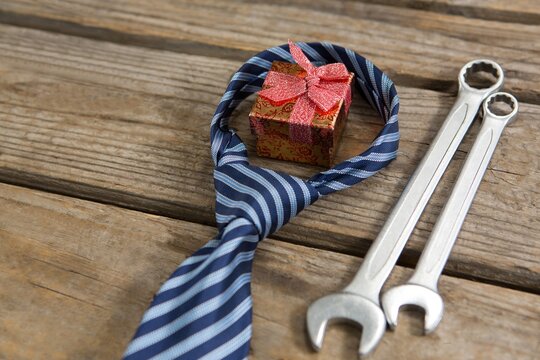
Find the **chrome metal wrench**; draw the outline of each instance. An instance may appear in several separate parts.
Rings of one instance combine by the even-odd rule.
[[[395,264],[424,208],[462,139],[474,119],[483,100],[501,88],[503,83],[503,71],[499,65],[489,60],[476,60],[468,63],[462,68],[458,77],[459,89],[456,101],[428,151],[414,173],[378,236],[370,248],[358,272],[352,281],[343,291],[325,296],[311,304],[307,312],[307,329],[313,346],[317,351],[321,348],[326,327],[330,320],[344,320],[354,322],[362,327],[362,335],[358,352],[360,357],[371,353],[382,338],[386,328],[385,316],[379,302],[380,291]],[[496,80],[490,87],[479,89],[472,87],[468,82],[470,75],[480,71],[492,73]]]
[[[424,329],[426,334],[434,331],[442,319],[444,307],[443,301],[437,290],[438,281],[470,207],[480,183],[496,147],[502,132],[506,125],[516,118],[518,110],[518,102],[512,95],[505,93],[495,93],[486,99],[483,106],[483,124],[461,170],[448,201],[435,224],[432,232],[418,262],[414,274],[405,284],[395,287],[384,293],[382,297],[382,305],[389,324],[393,329],[397,324],[399,308],[404,305],[415,305],[421,307],[425,310],[425,316]],[[512,109],[503,115],[496,115],[490,107],[496,102],[504,102]]]

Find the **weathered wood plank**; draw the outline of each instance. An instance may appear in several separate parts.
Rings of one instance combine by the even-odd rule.
[[[540,3],[536,1],[526,0],[507,1],[505,0],[485,0],[481,1],[469,0],[361,0],[365,2],[391,5],[393,6],[406,7],[434,12],[440,12],[446,14],[453,14],[467,17],[509,22],[529,24],[540,24]]]
[[[512,14],[511,18],[519,19],[518,23],[506,21],[490,21],[475,17],[470,18],[474,13],[473,8],[477,13],[497,14],[500,10],[496,4],[481,4],[474,2],[463,10],[463,4],[451,4],[446,0],[428,2],[420,0],[402,1],[332,1],[334,2],[311,0],[275,0],[272,4],[283,6],[287,5],[329,13],[347,17],[360,18],[381,23],[396,25],[409,29],[414,29],[431,34],[437,34],[469,41],[473,43],[535,52],[540,50],[540,43],[530,40],[540,36],[540,9],[522,7],[519,13],[516,8],[506,10],[506,13]],[[265,3],[265,0],[258,0],[257,3]],[[517,8],[520,4],[514,4]],[[472,6],[477,3],[477,7]]]
[[[353,48],[370,58],[404,85],[447,90],[453,83],[455,70],[473,58],[484,57],[495,59],[508,71],[507,87],[515,93],[520,100],[540,104],[540,91],[537,86],[540,79],[540,62],[538,43],[540,28],[538,23],[517,25],[400,8],[348,3],[332,7],[346,6],[346,11],[331,13],[325,9],[332,6],[327,4],[319,11],[309,6],[299,7],[304,1],[300,0],[289,5],[274,5],[266,3],[237,2],[208,0],[193,2],[188,1],[171,3],[166,1],[151,2],[136,0],[121,3],[106,1],[60,1],[51,6],[43,6],[42,2],[34,0],[23,2],[4,1],[0,4],[1,22],[29,26],[107,40],[184,50],[188,47],[195,51],[205,51],[214,56],[236,56],[229,49],[243,50],[237,54],[243,58],[248,54],[284,42],[288,37],[309,41],[329,40]]]
[[[213,224],[213,206],[212,163],[209,153],[209,120],[230,75],[240,64],[236,62],[128,47],[0,25],[0,180],[207,224]],[[540,220],[538,216],[540,144],[538,138],[540,124],[535,119],[539,111],[539,106],[523,104],[519,121],[506,130],[461,233],[447,268],[449,273],[540,291],[540,243]],[[400,117],[402,136],[399,158],[380,174],[362,184],[320,200],[276,234],[278,239],[362,256],[375,237],[413,170],[425,152],[454,100],[452,96],[413,88],[399,87],[402,104]],[[411,266],[417,257],[441,208],[473,137],[468,135],[413,235],[400,263]],[[380,121],[359,98],[355,103],[337,158],[345,159],[365,149],[380,127]],[[284,171],[306,178],[321,169],[252,157],[254,163]],[[246,121],[250,103],[242,104],[234,123],[252,151],[255,145]]]
[[[214,234],[214,228],[33,190],[0,184],[0,208],[9,210],[0,213],[0,357],[8,359],[29,359],[118,358],[129,340],[154,292],[180,262]],[[310,349],[304,327],[305,311],[310,302],[329,292],[340,289],[351,277],[360,260],[354,257],[266,239],[260,246],[256,256],[253,276],[254,316],[253,359],[355,359],[359,331],[351,327],[334,326],[329,329],[322,352],[318,356]],[[540,328],[540,296],[444,276],[441,282],[441,292],[446,301],[445,317],[436,333],[427,337],[419,336],[423,315],[419,313],[402,313],[397,332],[387,334],[373,359],[393,359],[398,353],[400,359],[460,359],[467,358],[532,359],[537,355],[538,335]],[[392,279],[393,284],[404,279],[411,270],[397,268]]]

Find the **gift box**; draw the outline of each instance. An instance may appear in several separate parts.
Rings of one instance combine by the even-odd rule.
[[[344,65],[340,64],[339,72],[334,71],[337,64],[331,64],[330,68],[316,67],[311,64],[305,65],[306,57],[303,64],[295,55],[295,60],[302,64],[274,61],[270,71],[254,103],[249,116],[252,133],[257,136],[257,154],[261,156],[328,167],[332,165],[342,131],[345,125],[351,100],[351,85],[354,74],[347,71]],[[301,96],[291,96],[301,92]]]

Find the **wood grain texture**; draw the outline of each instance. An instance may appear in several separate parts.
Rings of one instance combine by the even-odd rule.
[[[0,25],[0,180],[205,224],[214,224],[213,209],[212,161],[209,155],[209,120],[232,72],[239,66],[239,62],[124,46]],[[540,221],[538,217],[540,144],[538,138],[540,124],[536,120],[539,106],[522,104],[519,119],[505,131],[465,223],[446,269],[447,273],[540,292]],[[378,232],[392,207],[441,124],[454,100],[453,96],[435,92],[398,86],[402,104],[400,118],[402,138],[398,160],[373,178],[355,187],[320,200],[275,235],[280,240],[362,256]],[[477,130],[476,125],[465,140],[414,232],[400,263],[411,267],[417,258],[449,191]],[[358,98],[354,103],[338,156],[342,160],[355,155],[367,147],[381,127],[378,117]],[[306,178],[321,169],[295,164],[253,157],[252,162]],[[246,119],[250,102],[240,106],[234,123],[253,154],[254,140],[249,133]]]
[[[0,316],[0,358],[16,360],[41,358],[68,359],[119,358],[155,291],[181,261],[214,235],[214,228],[4,184],[0,184],[0,208],[9,210],[0,212],[0,298],[2,305]],[[309,348],[304,326],[306,308],[315,299],[329,292],[340,289],[351,277],[360,260],[351,256],[313,249],[268,239],[261,243],[256,255],[253,276],[254,312],[254,333],[251,359],[351,359],[355,357],[360,331],[350,326],[333,326],[329,328],[322,353],[316,354]],[[401,315],[398,331],[386,335],[372,359],[419,359],[532,359],[537,355],[540,326],[540,296],[444,276],[440,288],[446,302],[445,317],[435,334],[425,337],[420,335],[423,317],[420,312],[406,312]],[[390,284],[402,281],[411,271],[396,267]]]
[[[531,39],[540,36],[540,9],[530,9],[526,15],[517,12],[516,8],[506,11],[520,18],[522,23],[518,27],[514,22],[510,23],[506,21],[492,21],[472,16],[470,12],[465,11],[462,15],[455,6],[460,8],[464,5],[452,4],[442,1],[431,1],[427,2],[414,0],[408,1],[351,1],[297,0],[273,0],[272,4],[283,6],[292,6],[304,9],[314,9],[318,11],[346,17],[356,17],[380,23],[389,24],[432,34],[438,34],[467,41],[473,43],[534,52],[540,51],[540,43]],[[494,9],[483,5],[478,8],[486,12]],[[256,3],[265,4],[265,0],[257,0]],[[534,15],[538,17],[538,21],[534,22]],[[522,7],[523,12],[528,7]],[[473,8],[472,4],[468,4]],[[496,4],[492,4],[494,8]]]
[[[417,87],[448,90],[454,83],[454,74],[464,64],[474,58],[493,58],[507,70],[507,86],[520,100],[540,104],[540,91],[537,85],[540,80],[540,63],[539,50],[540,24],[536,22],[516,26],[506,23],[404,8],[349,2],[330,5],[321,1],[309,2],[302,0],[272,4],[264,2],[214,0],[169,2],[164,0],[149,2],[142,0],[133,0],[125,2],[95,1],[59,1],[45,7],[40,0],[23,1],[3,1],[0,5],[1,22],[62,32],[99,39],[183,51],[187,48],[217,57],[230,56],[239,59],[268,47],[283,43],[290,37],[298,40],[311,41],[327,40],[355,49],[372,60],[399,82]]]
[[[477,19],[484,19],[519,24],[540,24],[540,4],[538,1],[522,0],[509,1],[503,0],[484,0],[480,1],[474,0],[362,0],[363,2],[389,5],[401,7],[405,7],[446,14],[450,14]]]

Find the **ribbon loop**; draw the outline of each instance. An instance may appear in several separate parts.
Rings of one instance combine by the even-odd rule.
[[[275,103],[279,103],[280,104],[293,99],[297,98],[306,92],[307,89],[306,82],[302,79],[295,76],[272,71],[268,73],[269,81],[267,79],[267,84],[271,85],[272,87],[268,89],[260,90],[259,95]]]
[[[315,73],[318,77],[324,80],[335,81],[339,80],[343,81],[348,79],[350,74],[347,69],[343,63],[333,63],[316,68]]]
[[[291,55],[298,65],[300,65],[308,74],[309,75],[315,72],[316,68],[309,60],[302,51],[299,47],[290,40],[288,42]]]

